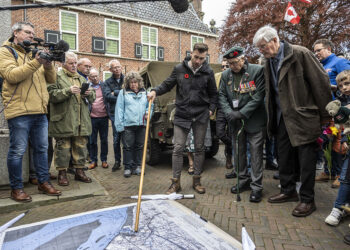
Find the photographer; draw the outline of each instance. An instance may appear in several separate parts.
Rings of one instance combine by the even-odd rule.
[[[34,151],[33,158],[36,169],[37,178],[39,183],[38,190],[49,195],[61,195],[61,192],[55,189],[50,183],[47,156],[48,143],[47,139],[48,129],[47,131],[48,123],[46,115],[49,96],[46,88],[46,84],[55,82],[56,78],[56,74],[53,65],[47,60],[40,58],[40,50],[33,59],[32,54],[23,44],[24,41],[32,42],[34,37],[34,27],[31,23],[25,22],[19,22],[12,26],[12,36],[6,41],[0,49],[0,75],[3,79],[3,87],[2,94],[5,118],[8,120],[8,124],[10,135],[10,143],[7,160],[11,190],[11,198],[19,202],[29,202],[33,199],[24,192],[22,180],[22,159],[27,147],[29,135],[30,136],[32,145]]]
[[[91,179],[85,175],[83,170],[87,153],[87,137],[91,135],[92,129],[89,109],[88,105],[93,103],[95,99],[95,92],[92,88],[84,89],[84,86],[88,86],[85,79],[77,73],[77,56],[72,52],[66,52],[66,56],[62,70],[57,73],[57,83],[48,85],[48,91],[50,95],[50,111],[49,136],[55,137],[56,143],[54,154],[54,164],[58,172],[58,185],[63,186],[68,186],[69,182],[66,175],[69,162],[72,156],[72,163],[75,170],[75,180],[90,183]]]

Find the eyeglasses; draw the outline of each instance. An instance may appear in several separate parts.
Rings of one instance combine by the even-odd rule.
[[[321,50],[326,49],[324,48],[319,48],[321,49],[314,50],[314,52],[315,54],[321,52]]]
[[[229,65],[222,65],[221,68],[229,68]]]

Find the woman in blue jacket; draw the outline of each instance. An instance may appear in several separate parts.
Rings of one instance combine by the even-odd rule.
[[[137,175],[141,175],[141,168],[142,154],[144,142],[148,107],[147,94],[141,76],[136,72],[131,71],[126,76],[124,80],[124,87],[119,93],[115,110],[115,124],[117,132],[122,132],[123,153],[124,171],[124,177],[129,177],[133,174]]]

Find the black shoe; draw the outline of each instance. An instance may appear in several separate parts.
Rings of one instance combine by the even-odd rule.
[[[249,181],[247,182],[246,183],[242,185],[240,183],[239,189],[239,193],[243,193],[242,192],[252,189],[250,187],[250,183]],[[231,193],[236,194],[237,194],[237,185],[233,185],[235,186],[232,186],[231,191]]]
[[[225,178],[228,179],[236,178],[237,176],[236,172],[234,171],[236,170],[234,170],[230,172],[225,174]]]
[[[278,165],[273,162],[266,162],[265,166],[265,170],[277,170],[278,169]]]
[[[257,191],[255,191],[253,190],[250,195],[250,202],[255,202],[257,203],[261,201],[262,199],[262,192],[261,190]]]
[[[344,242],[349,245],[350,245],[350,234],[348,234],[344,236]]]
[[[279,180],[280,179],[279,172],[278,171],[273,174],[273,179]]]
[[[121,164],[119,163],[121,162],[115,162],[114,167],[113,165],[112,172],[118,171],[116,170],[120,169]]]

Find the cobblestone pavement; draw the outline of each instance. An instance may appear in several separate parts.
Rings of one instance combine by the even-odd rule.
[[[247,230],[258,249],[350,249],[343,241],[343,236],[350,231],[349,224],[350,220],[346,219],[337,227],[327,226],[324,222],[325,217],[329,214],[336,196],[337,190],[329,188],[331,183],[317,183],[315,188],[317,211],[307,218],[296,218],[291,215],[292,209],[296,206],[297,202],[272,205],[266,201],[269,196],[280,191],[277,187],[278,181],[272,179],[273,171],[264,171],[264,197],[262,203],[249,203],[249,191],[241,194],[242,201],[236,203],[236,196],[230,193],[230,189],[235,181],[225,179],[224,175],[227,171],[224,166],[224,159],[223,146],[220,146],[219,153],[212,159],[206,159],[201,183],[206,187],[207,192],[202,195],[196,194],[196,198],[192,200],[183,200],[179,202],[213,223],[240,241],[242,223],[246,225]],[[135,202],[127,197],[138,194],[139,177],[135,176],[124,178],[122,169],[112,173],[110,168],[102,169],[99,162],[99,167],[88,172],[108,191],[108,196],[99,196],[36,207],[32,209],[24,218],[19,221],[16,225],[31,223],[39,221],[107,207]],[[164,193],[170,185],[171,169],[171,154],[167,153],[163,156],[159,165],[152,167],[147,165],[144,183],[143,194],[151,194]],[[187,165],[185,161],[181,182],[183,193],[189,194],[194,193],[192,186],[192,177],[187,174],[186,169]],[[0,225],[24,211],[19,210],[8,213],[0,212]],[[110,153],[108,161],[111,166],[113,162],[113,153]]]

